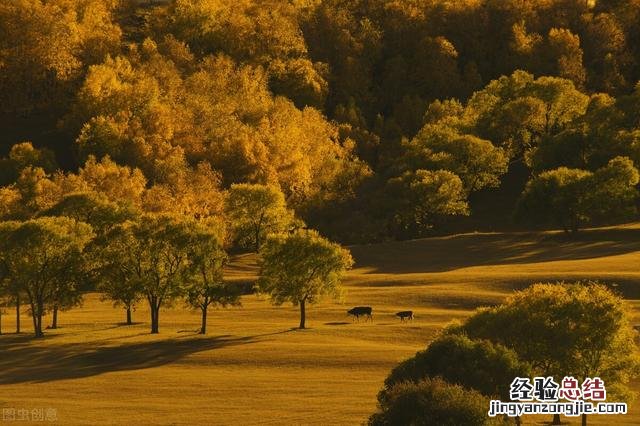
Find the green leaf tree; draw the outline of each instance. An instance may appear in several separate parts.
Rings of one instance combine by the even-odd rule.
[[[590,282],[570,284],[536,284],[509,297],[503,305],[481,310],[469,318],[461,326],[450,329],[451,333],[462,333],[477,339],[488,339],[514,350],[521,360],[530,363],[535,374],[550,375],[556,377],[573,376],[581,381],[588,377],[599,377],[604,380],[610,393],[625,400],[630,394],[628,386],[629,380],[637,373],[640,359],[636,342],[637,334],[632,325],[628,308],[623,299],[615,294],[603,284]]]
[[[8,282],[4,279],[5,273],[0,268],[0,336],[2,333],[2,317],[5,313],[5,308],[9,294],[10,294],[8,286]]]
[[[113,300],[115,304],[124,306],[127,312],[127,324],[131,324],[131,309],[139,297],[139,290],[136,285],[131,285],[131,281],[125,277],[116,273],[119,268],[114,268],[111,261],[106,259],[117,259],[121,253],[112,251],[114,247],[110,245],[105,236],[114,226],[136,217],[136,210],[127,203],[120,205],[108,200],[105,194],[89,191],[71,193],[65,196],[56,204],[40,213],[40,216],[60,216],[69,217],[90,224],[97,236],[88,247],[85,253],[84,269],[76,271],[83,276],[83,281],[94,284],[98,289],[102,291],[105,298]],[[58,308],[67,309],[74,306],[78,301],[72,298],[62,297],[59,303],[54,306],[52,328],[57,328],[57,314]]]
[[[490,400],[475,390],[468,390],[459,385],[451,384],[439,378],[432,379],[428,378],[418,382],[402,382],[395,385],[390,389],[385,398],[379,401],[379,411],[371,416],[368,422],[369,426],[403,425],[430,425],[457,426],[461,425],[480,426],[499,424],[499,420],[493,419],[487,416],[487,409]]]
[[[289,229],[294,219],[293,212],[287,208],[283,193],[277,187],[255,184],[232,184],[227,200],[227,214],[231,222],[236,240],[243,246],[252,248],[257,252],[268,234],[283,232]]]
[[[188,263],[188,254],[192,241],[192,236],[189,221],[169,215],[144,215],[134,222],[130,221],[116,227],[107,234],[108,248],[105,252],[107,273],[120,280],[123,292],[119,292],[117,287],[107,291],[115,296],[115,302],[130,307],[135,300],[138,288],[148,302],[151,316],[151,333],[155,334],[159,332],[159,313],[162,306],[172,302],[184,294],[185,288],[184,276]],[[126,292],[130,297],[122,297]]]
[[[557,169],[545,172],[528,182],[516,208],[516,215],[517,219],[543,224],[548,223],[560,225],[565,232],[577,232],[581,223],[588,219],[585,210],[588,178],[592,176],[591,172],[578,169],[570,169],[562,167]]]
[[[488,397],[509,399],[509,385],[515,376],[528,377],[530,372],[529,365],[519,360],[515,351],[500,344],[495,344],[488,340],[472,340],[465,336],[451,335],[444,335],[430,343],[426,350],[418,352],[415,356],[402,362],[393,369],[385,381],[385,385],[381,397],[396,384],[408,381],[416,383],[423,379],[440,377],[450,383],[460,385],[477,391]]]
[[[223,270],[227,260],[227,256],[223,248],[224,234],[213,226],[204,224],[194,224],[191,237],[192,241],[189,250],[189,267],[187,271],[187,277],[186,300],[190,306],[201,311],[202,319],[200,333],[206,335],[207,325],[207,315],[209,307],[218,305],[222,307],[240,305],[240,287],[231,283],[223,281]]]
[[[34,147],[31,142],[22,142],[12,146],[7,158],[0,159],[1,170],[0,173],[0,181],[4,186],[15,182],[23,169],[27,167],[40,167],[48,173],[54,172],[58,166],[53,151],[47,148],[38,149]]]
[[[35,337],[43,337],[42,316],[63,299],[77,297],[77,271],[83,258],[82,252],[94,235],[90,225],[67,218],[40,218],[22,222],[3,222],[0,227],[0,256],[6,276],[23,290],[28,299],[32,316]]]
[[[316,303],[322,295],[338,296],[340,292],[340,283],[345,272],[354,264],[350,252],[337,244],[333,243],[322,237],[314,230],[299,230],[289,234],[278,234],[270,236],[261,250],[260,275],[257,283],[259,291],[270,295],[274,304],[279,305],[288,301],[300,307],[300,329],[305,329],[306,313],[306,303]]]
[[[464,185],[465,192],[468,194],[486,187],[497,187],[500,182],[500,177],[507,171],[508,159],[502,148],[495,147],[490,141],[481,139],[472,135],[462,135],[453,129],[438,124],[426,124],[412,141],[404,144],[406,152],[400,159],[402,169],[415,170],[419,169],[434,170],[448,170],[459,176]]]
[[[448,216],[459,215],[467,215],[469,211],[463,183],[457,175],[447,170],[434,171],[419,169],[414,172],[408,171],[399,176],[388,181],[385,188],[387,198],[385,203],[387,210],[392,206],[390,223],[395,233],[401,236],[407,235],[423,234],[433,228],[435,224]]]
[[[135,218],[137,213],[134,208],[129,206],[125,203],[118,204],[109,200],[105,195],[90,191],[84,192],[74,192],[64,196],[60,201],[51,207],[39,213],[39,216],[64,216],[90,224],[98,236],[102,236],[114,226],[118,224]]]
[[[636,211],[635,202],[638,195],[635,187],[640,179],[639,173],[631,161],[625,157],[615,157],[605,166],[593,172],[562,167],[542,173],[528,182],[516,208],[516,217],[521,220],[539,224],[558,224],[567,232],[576,233],[581,225],[591,221],[608,222],[634,216]]]
[[[585,114],[590,97],[578,91],[571,80],[555,77],[541,77],[536,79],[529,73],[519,70],[508,76],[504,76],[492,81],[482,90],[475,92],[467,104],[465,114],[472,123],[478,136],[490,140],[496,145],[504,148],[512,161],[524,161],[528,163],[531,152],[535,149],[542,138],[557,134],[565,128],[575,119]]]
[[[115,306],[122,306],[126,312],[126,325],[132,325],[132,313],[136,304],[143,298],[143,292],[141,274],[145,272],[142,268],[142,263],[138,263],[131,251],[140,252],[139,242],[134,238],[131,222],[114,227],[102,237],[97,239],[95,244],[91,246],[92,257],[96,263],[96,269],[98,283],[97,287],[102,293],[103,300],[111,300]]]
[[[0,300],[3,294],[5,298],[3,303],[7,306],[10,302],[15,306],[16,322],[16,334],[21,334],[21,317],[20,317],[22,297],[24,295],[24,291],[11,275],[10,270],[8,270],[8,265],[3,262],[0,265]]]

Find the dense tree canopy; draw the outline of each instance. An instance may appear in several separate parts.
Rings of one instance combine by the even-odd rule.
[[[231,186],[227,200],[228,217],[232,225],[236,242],[257,252],[268,234],[281,233],[290,230],[294,221],[293,212],[288,209],[282,192],[276,187],[262,185],[236,184]]]
[[[434,424],[445,426],[455,426],[459,425],[480,426],[498,425],[501,421],[487,417],[488,398],[484,397],[477,391],[468,390],[461,386],[448,383],[440,378],[428,379],[417,382],[402,382],[395,385],[390,389],[386,398],[380,401],[379,410],[369,418],[368,424],[372,426],[401,425],[419,425],[424,426]]]
[[[1,136],[0,215],[11,219],[30,218],[74,192],[100,191],[113,202],[124,200],[147,212],[184,214],[196,219],[225,216],[225,191],[235,184],[269,185],[282,191],[288,208],[309,225],[340,241],[406,238],[460,229],[523,226],[510,220],[526,183],[561,167],[595,173],[619,155],[639,164],[640,60],[640,2],[562,0],[534,2],[486,0],[339,1],[175,0],[142,3],[134,0],[18,0],[0,5],[0,124],[5,130]],[[410,205],[400,205],[388,195],[404,185],[447,180],[452,204],[443,209],[442,196],[431,190],[410,194]],[[590,216],[591,223],[611,223],[622,219],[608,214],[618,208],[608,204]]]
[[[495,399],[509,400],[509,385],[514,377],[528,377],[530,368],[526,363],[519,360],[516,352],[499,344],[492,344],[489,340],[474,341],[465,336],[450,335],[441,337],[435,340],[423,351],[418,352],[414,357],[404,361],[394,368],[385,381],[385,386],[378,399],[386,399],[386,393],[398,383],[409,382],[416,383],[427,378],[434,378],[439,377],[453,384],[457,384],[469,389],[473,389],[488,397]]]
[[[118,51],[123,31],[115,21],[114,13],[119,0],[18,0],[0,4],[0,92],[2,112],[24,114],[34,110],[44,109],[67,102],[69,94],[87,66],[101,62],[107,54]]]
[[[151,333],[159,333],[159,315],[161,307],[170,304],[184,293],[186,282],[183,277],[189,265],[188,252],[192,244],[194,222],[181,220],[180,218],[164,215],[142,217],[135,221],[125,223],[116,227],[108,234],[106,239],[112,255],[106,258],[107,268],[117,274],[116,278],[127,284],[138,288],[148,303],[151,317]]]
[[[577,232],[580,226],[595,220],[629,219],[634,217],[637,213],[635,201],[638,196],[636,186],[640,180],[640,176],[632,161],[625,157],[615,157],[605,166],[593,172],[579,169],[571,169],[564,167],[544,172],[530,181],[523,192],[516,212],[519,217],[533,223],[549,223],[561,226],[566,232]]]
[[[482,310],[469,318],[459,327],[452,329],[456,333],[462,333],[472,338],[488,339],[511,348],[523,360],[532,364],[533,372],[557,377],[572,376],[581,379],[598,376],[607,382],[613,392],[624,398],[628,391],[626,385],[637,369],[639,357],[635,339],[636,333],[631,324],[625,303],[603,284],[590,282],[570,284],[537,284],[515,294],[502,305]]]
[[[72,304],[79,294],[79,283],[80,271],[83,266],[82,257],[83,250],[93,237],[91,226],[68,218],[41,218],[23,222],[3,222],[0,226],[0,260],[2,264],[2,271],[5,278],[21,288],[27,296],[33,320],[34,330],[36,337],[43,337],[42,316],[61,305]]]
[[[434,171],[419,169],[414,172],[406,172],[399,177],[390,179],[386,186],[387,201],[393,210],[391,225],[396,229],[395,233],[400,236],[419,235],[431,229],[441,220],[447,216],[468,214],[468,206],[466,202],[463,183],[458,176],[451,172],[444,170]]]

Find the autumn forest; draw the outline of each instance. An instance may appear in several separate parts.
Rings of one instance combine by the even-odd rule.
[[[2,215],[6,218],[24,217],[51,206],[65,194],[99,187],[107,198],[126,201],[149,212],[178,211],[191,215],[220,215],[218,199],[234,183],[274,184],[283,192],[288,206],[310,226],[342,242],[369,242],[470,229],[562,227],[570,231],[588,223],[609,223],[635,214],[636,165],[640,159],[638,112],[640,108],[640,46],[636,29],[640,22],[640,2],[611,0],[485,1],[448,2],[437,0],[387,1],[270,1],[178,0],[171,2],[66,0],[4,2],[0,7],[0,85],[3,162]],[[108,186],[92,170],[97,168],[121,181]],[[563,190],[564,207],[548,208]]]
[[[639,392],[640,242],[640,0],[0,0],[0,375],[2,420],[58,419],[66,424],[221,424],[517,425],[552,417],[488,416],[489,401],[510,400],[513,377],[597,378],[610,385],[610,398],[630,412],[615,416],[615,424],[640,424],[640,413],[632,394]],[[582,413],[581,423],[605,424],[602,416]],[[552,425],[579,420],[555,413]]]

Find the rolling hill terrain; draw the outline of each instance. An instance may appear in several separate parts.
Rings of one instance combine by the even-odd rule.
[[[100,300],[100,294],[88,293],[83,307],[60,314],[61,329],[47,331],[45,340],[33,340],[29,334],[30,318],[24,312],[22,336],[11,334],[14,319],[10,308],[3,317],[3,334],[0,338],[0,407],[22,409],[55,408],[60,424],[245,424],[361,424],[375,408],[377,394],[387,373],[395,364],[426,346],[445,324],[466,317],[477,307],[496,304],[513,291],[538,281],[598,279],[617,284],[633,310],[634,322],[640,325],[640,224],[631,224],[623,227],[588,229],[571,239],[560,233],[477,233],[410,241],[350,247],[357,264],[345,281],[346,293],[342,302],[326,301],[308,309],[308,330],[296,330],[298,310],[290,306],[274,307],[263,296],[244,296],[241,307],[211,311],[208,336],[197,336],[199,315],[178,304],[160,311],[160,335],[148,334],[148,312],[143,301],[134,314],[135,326],[123,326],[124,311]],[[226,278],[240,282],[255,280],[257,269],[255,255],[236,256],[229,266]],[[373,306],[373,322],[353,323],[346,315],[346,309],[356,305]],[[615,418],[615,424],[640,424],[640,404],[632,403],[629,415]],[[411,323],[400,323],[394,316],[395,311],[413,309],[417,316]],[[612,419],[592,419],[589,424],[611,424]],[[525,425],[549,419],[525,419]]]

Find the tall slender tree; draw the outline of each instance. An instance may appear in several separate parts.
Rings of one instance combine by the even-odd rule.
[[[231,305],[239,305],[240,287],[232,283],[225,282],[223,278],[223,270],[227,260],[227,256],[222,246],[223,236],[221,232],[213,226],[194,223],[191,237],[192,241],[189,250],[189,267],[187,271],[187,277],[186,299],[189,305],[201,311],[202,319],[200,333],[206,335],[207,325],[207,315],[209,307],[218,305],[224,307]]]

